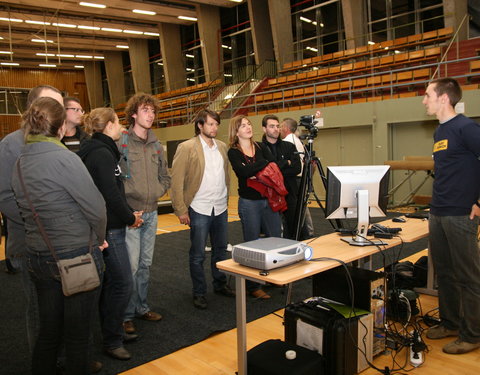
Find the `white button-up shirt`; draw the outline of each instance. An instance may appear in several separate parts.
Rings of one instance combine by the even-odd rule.
[[[227,189],[225,179],[224,160],[214,139],[212,148],[208,146],[201,136],[199,136],[202,145],[205,161],[205,167],[201,184],[190,206],[194,211],[203,215],[211,216],[213,210],[215,216],[221,215],[227,208],[228,202]]]

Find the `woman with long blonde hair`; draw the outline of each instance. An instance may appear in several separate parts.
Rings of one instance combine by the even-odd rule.
[[[270,162],[274,161],[273,156],[266,146],[253,140],[253,129],[250,121],[246,116],[240,115],[231,119],[229,127],[229,142],[230,148],[228,152],[228,156],[233,169],[238,179],[238,193],[239,197],[238,208],[238,212],[241,219],[244,241],[251,241],[259,238],[261,231],[268,237],[281,237],[281,221],[279,213],[272,211],[267,200],[256,190],[247,185],[248,179],[254,179],[256,174],[264,168]],[[247,290],[253,297],[264,299],[271,297],[261,289],[259,284],[247,281]]]

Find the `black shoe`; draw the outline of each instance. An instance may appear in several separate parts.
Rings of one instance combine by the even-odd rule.
[[[132,342],[132,341],[136,340],[139,336],[136,334],[132,334],[124,333],[123,338],[123,342],[126,343]]]
[[[105,353],[109,355],[111,357],[115,359],[122,360],[129,360],[131,357],[130,353],[122,346],[117,348],[111,349],[105,349]]]
[[[103,364],[101,362],[97,361],[91,361],[89,365],[89,370],[91,374],[98,373],[103,368]]]
[[[221,289],[218,289],[214,291],[216,294],[220,294],[227,297],[235,297],[235,293],[228,285],[224,285]]]
[[[207,307],[207,302],[205,297],[203,296],[194,296],[193,299],[193,303],[196,308],[201,309],[206,309]]]

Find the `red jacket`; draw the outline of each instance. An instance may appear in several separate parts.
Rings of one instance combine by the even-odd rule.
[[[268,165],[256,174],[256,179],[248,179],[246,185],[256,190],[263,196],[267,198],[272,211],[277,212],[284,212],[287,208],[285,197],[288,193],[284,185],[284,181],[282,173],[276,163],[270,162]]]

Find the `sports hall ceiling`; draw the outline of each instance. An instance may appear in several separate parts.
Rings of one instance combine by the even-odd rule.
[[[198,18],[196,7],[203,4],[224,7],[234,7],[243,0],[197,0],[193,1],[175,0],[147,0],[143,1],[117,0],[88,0],[87,3],[105,5],[101,8],[81,5],[83,2],[71,0],[9,0],[0,2],[0,67],[15,66],[8,63],[20,64],[17,67],[39,68],[39,64],[55,64],[57,68],[73,68],[81,65],[86,61],[101,60],[105,51],[119,51],[127,47],[130,38],[159,39],[159,23],[166,23],[182,25],[190,25],[196,21],[190,18]],[[145,15],[145,11],[152,13]],[[188,17],[183,19],[178,17]]]

